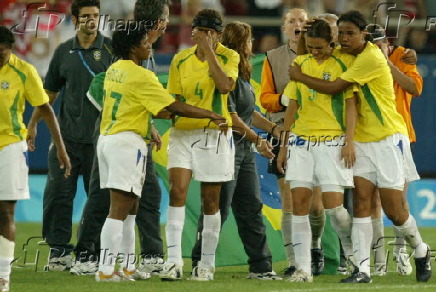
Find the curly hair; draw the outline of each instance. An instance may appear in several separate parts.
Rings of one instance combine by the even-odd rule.
[[[71,8],[71,13],[74,17],[78,18],[79,17],[80,9],[82,9],[84,7],[98,7],[100,10],[100,0],[75,0],[72,5]]]
[[[10,47],[8,48],[12,48],[12,46],[15,42],[15,38],[13,34],[8,28],[4,26],[0,26],[0,44],[6,44]]]
[[[136,46],[139,46],[142,40],[147,34],[147,30],[143,26],[139,26],[138,22],[134,21],[128,21],[125,29],[116,30],[113,35],[112,40],[112,46],[114,55],[115,55],[124,59],[128,59],[132,48]]]
[[[226,25],[221,36],[221,41],[223,45],[227,47],[236,51],[240,55],[239,70],[239,75],[245,80],[250,80],[252,68],[250,60],[252,53],[248,46],[248,42],[252,37],[252,29],[250,25],[246,23],[238,21],[234,21]]]
[[[134,11],[134,19],[139,22],[156,24],[159,19],[160,19],[164,12],[165,6],[171,6],[171,0],[137,0],[135,4]]]
[[[339,18],[337,22],[338,26],[341,22],[350,22],[357,26],[360,30],[361,31],[365,30],[365,29],[368,24],[368,23],[364,15],[360,12],[356,10],[351,10],[342,14]]]
[[[311,26],[307,29],[306,36],[316,38],[321,38],[325,40],[329,43],[332,41],[332,33],[330,25],[324,20],[322,19],[315,19]]]
[[[202,9],[196,14],[193,20],[193,24],[198,22],[197,21],[200,19],[208,19],[214,22],[214,24],[218,27],[222,28],[223,19],[221,14],[217,11],[212,9]],[[215,31],[221,32],[221,30],[214,29],[217,30]]]

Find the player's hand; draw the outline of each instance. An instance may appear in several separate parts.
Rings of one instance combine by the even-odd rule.
[[[36,148],[35,144],[35,140],[37,135],[37,125],[35,124],[30,124],[28,125],[26,141],[28,146],[28,151],[33,152]]]
[[[274,129],[274,130],[271,134],[278,140],[280,140],[282,133],[283,131],[284,133],[284,129],[283,126],[279,125],[277,125]]]
[[[214,113],[214,117],[211,119],[211,123],[212,122],[219,127],[222,133],[227,134],[228,128],[227,120],[223,117],[219,115]]]
[[[297,64],[293,63],[289,68],[289,75],[290,79],[296,81],[300,81],[299,79],[301,75],[301,67]]]
[[[354,165],[356,159],[355,148],[353,141],[349,142],[350,141],[346,141],[346,144],[342,147],[341,152],[341,159],[343,159],[346,168],[351,169]]]
[[[285,147],[281,147],[280,145],[280,150],[278,155],[277,158],[277,168],[281,174],[285,174],[286,170],[287,160],[287,148]]]
[[[258,140],[256,142],[256,148],[260,155],[261,155],[266,158],[271,159],[275,157],[274,153],[272,152],[273,148],[269,141],[258,136]]]
[[[64,147],[61,149],[57,148],[57,157],[60,164],[60,168],[63,169],[65,169],[64,177],[67,178],[70,174],[71,170],[71,166],[70,159]]]
[[[162,146],[162,142],[161,137],[159,133],[156,128],[152,125],[151,130],[151,140],[150,142],[154,144],[156,147],[156,151],[158,151],[160,150]]]
[[[416,65],[417,63],[417,55],[415,50],[411,49],[405,49],[404,54],[404,55],[401,60],[405,63],[411,65]]]
[[[195,28],[192,32],[192,39],[198,46],[200,48],[204,50],[210,49],[211,51],[213,47],[213,40],[211,36],[211,32],[209,31],[202,31]]]

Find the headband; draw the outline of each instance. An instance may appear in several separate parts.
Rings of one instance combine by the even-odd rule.
[[[193,20],[192,25],[193,29],[195,27],[201,27],[214,29],[215,31],[220,32],[223,30],[223,26],[222,21],[221,21],[217,19],[211,19],[206,17],[198,16]]]

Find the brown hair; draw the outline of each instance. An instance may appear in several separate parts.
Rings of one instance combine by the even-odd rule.
[[[252,37],[252,29],[250,25],[246,23],[238,21],[234,21],[226,25],[223,31],[221,36],[221,40],[222,44],[229,48],[234,50],[240,55],[239,70],[239,75],[245,80],[250,80],[252,68],[250,58],[252,54],[251,50],[248,47],[248,42]]]

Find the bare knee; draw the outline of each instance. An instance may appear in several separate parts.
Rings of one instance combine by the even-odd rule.
[[[181,207],[185,206],[186,202],[186,195],[187,191],[186,188],[182,187],[178,185],[172,184],[170,187],[170,201],[169,199],[170,206],[177,207]]]

